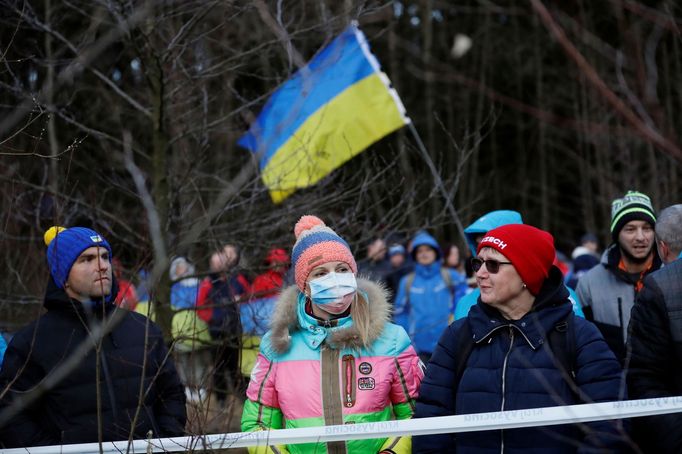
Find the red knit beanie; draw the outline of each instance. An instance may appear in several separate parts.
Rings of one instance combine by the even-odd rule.
[[[549,233],[529,225],[519,224],[510,224],[489,231],[479,244],[477,250],[479,254],[482,248],[489,247],[495,249],[509,259],[532,294],[537,296],[544,281],[548,276],[556,254],[555,252],[553,236]]]

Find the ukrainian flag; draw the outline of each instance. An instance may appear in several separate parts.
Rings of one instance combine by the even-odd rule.
[[[381,138],[410,122],[402,103],[387,77],[380,69],[378,61],[371,53],[365,36],[354,23],[274,92],[247,134],[239,139],[238,144],[259,156],[262,178],[275,203],[279,203],[297,189],[312,186],[328,174]]]

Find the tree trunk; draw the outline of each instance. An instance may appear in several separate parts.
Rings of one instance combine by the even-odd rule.
[[[159,244],[164,245],[164,251],[155,251],[155,258],[153,278],[154,282],[154,290],[152,302],[156,316],[156,320],[162,330],[164,338],[169,342],[171,338],[172,311],[170,305],[170,279],[167,271],[168,267],[168,257],[164,255],[167,248],[167,240],[165,232],[168,227],[169,209],[168,155],[170,151],[168,145],[168,133],[166,123],[166,106],[165,102],[166,90],[166,83],[164,71],[159,55],[155,53],[156,48],[150,48],[147,60],[147,68],[151,91],[152,113],[152,143],[151,194],[157,213],[160,224],[160,231],[156,232],[150,227],[150,235],[158,235]]]
[[[388,43],[389,55],[389,64],[390,72],[389,77],[393,86],[400,96],[400,87],[401,61],[402,52],[398,48],[397,21],[395,15],[391,15],[391,20],[389,26],[389,39]],[[406,138],[405,128],[401,128],[396,132],[394,144],[398,155],[399,164],[403,178],[405,179],[403,186],[409,190],[415,187],[415,172],[410,164],[409,157],[406,152]],[[418,225],[418,220],[414,209],[409,209],[407,213],[410,225],[414,226]]]
[[[48,133],[48,140],[51,158],[49,161],[49,179],[48,188],[51,195],[53,212],[52,215],[54,224],[60,224],[59,195],[59,174],[58,163],[60,147],[57,136],[55,120],[54,106],[54,82],[55,76],[51,33],[45,33],[45,51],[47,63],[46,86],[46,99],[48,107],[50,110],[47,127]],[[51,27],[51,0],[45,0],[45,22],[48,27]]]
[[[540,224],[541,228],[547,230],[551,228],[549,207],[550,201],[549,193],[548,158],[546,139],[546,122],[540,120],[536,120],[538,124],[538,140],[537,144],[538,164],[537,184],[539,185]],[[536,66],[536,98],[537,106],[541,111],[546,109],[545,101],[544,80],[544,70],[541,45],[542,34],[536,34],[534,50]],[[537,15],[533,15],[536,30],[542,26],[538,22]],[[531,191],[523,191],[526,194]]]

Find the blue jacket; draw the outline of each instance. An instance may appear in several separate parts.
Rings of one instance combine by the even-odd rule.
[[[394,316],[395,322],[405,328],[413,342],[418,353],[430,354],[435,347],[439,336],[448,325],[454,312],[455,302],[465,294],[468,289],[465,277],[453,270],[445,269],[450,275],[453,289],[448,288],[441,274],[441,251],[435,239],[423,231],[416,236],[412,244],[414,252],[419,245],[429,245],[437,251],[437,260],[430,265],[426,266],[415,263],[414,271],[415,275],[409,290],[409,298],[407,292],[407,279],[409,275],[402,278],[400,282],[394,308]]]
[[[480,289],[476,288],[457,301],[457,304],[455,308],[454,319],[458,320],[466,317],[473,306],[477,304],[477,301],[480,295]],[[572,303],[573,311],[577,316],[584,318],[584,314],[578,297],[574,290],[567,286],[566,288],[569,292],[569,299]]]
[[[195,278],[187,278],[177,282],[172,285],[170,299],[171,297],[171,304],[174,309],[187,309],[196,307],[197,298],[200,281]]]
[[[425,379],[421,384],[415,417],[426,417],[536,408],[578,403],[551,357],[551,351],[542,347],[550,331],[571,313],[567,290],[563,284],[560,271],[553,267],[530,312],[517,321],[505,320],[495,308],[481,304],[474,306],[467,317],[452,324],[443,334],[427,368]],[[429,452],[486,453],[507,453],[570,453],[586,450],[590,447],[600,446],[608,452],[618,452],[620,442],[615,421],[587,423],[589,438],[576,426],[569,425],[528,428],[413,437],[413,452],[425,453]],[[581,318],[574,317],[576,385],[593,401],[599,402],[618,400],[626,396],[619,396],[621,370],[617,360],[594,325]],[[465,323],[469,323],[475,342],[459,384],[454,383],[457,332]]]

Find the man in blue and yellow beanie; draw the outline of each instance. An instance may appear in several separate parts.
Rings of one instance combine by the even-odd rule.
[[[108,302],[112,297],[112,286],[113,282],[111,261],[112,255],[111,247],[104,237],[92,229],[81,227],[64,228],[60,227],[52,227],[45,232],[44,239],[47,249],[47,261],[54,284],[59,288],[64,289],[68,296],[82,302],[92,299],[99,299],[103,297]]]
[[[53,227],[46,232],[44,238],[50,275],[43,304],[46,310],[38,319],[17,331],[7,348],[0,374],[0,409],[14,408],[16,414],[8,419],[0,419],[0,448],[11,448],[147,438],[151,436],[163,438],[183,435],[186,418],[184,389],[159,328],[143,315],[118,308],[112,303],[116,285],[112,278],[111,248],[108,242],[94,230],[82,227]]]

